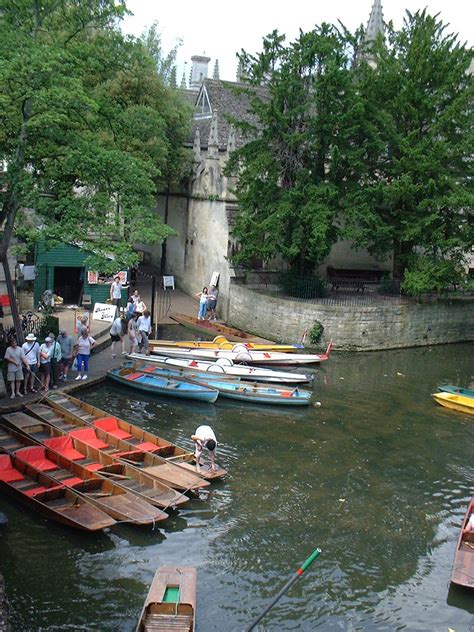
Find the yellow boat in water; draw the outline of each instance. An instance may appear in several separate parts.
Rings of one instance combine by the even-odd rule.
[[[432,395],[440,405],[448,408],[462,412],[474,415],[474,398],[446,392],[439,392]]]
[[[246,350],[265,351],[271,351],[283,353],[292,352],[303,349],[305,347],[301,344],[286,345],[270,343],[240,342],[238,343],[229,341],[224,336],[220,335],[215,337],[212,341],[184,341],[152,340],[149,341],[150,346],[174,348],[197,349],[205,349],[234,350],[235,347]]]

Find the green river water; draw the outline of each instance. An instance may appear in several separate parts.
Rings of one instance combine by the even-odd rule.
[[[257,630],[302,631],[324,630],[371,631],[413,630],[469,632],[474,629],[474,593],[450,587],[451,566],[460,525],[474,488],[474,417],[442,409],[430,397],[438,384],[449,383],[474,387],[474,346],[468,344],[365,354],[334,354],[325,365],[315,369],[314,401],[322,406],[299,410],[218,401],[215,405],[177,402],[172,399],[156,398],[109,384],[80,393],[83,399],[191,449],[190,435],[202,422],[212,425],[219,439],[218,460],[230,473],[225,481],[213,485],[207,498],[195,499],[156,530],[121,525],[101,535],[81,534],[45,520],[0,496],[0,510],[7,514],[10,525],[0,533],[0,566],[5,578],[13,631],[61,631],[65,630],[132,631],[156,567],[163,565],[189,565],[197,567],[197,632],[230,632],[243,630],[317,545],[323,552],[311,568],[261,623]]]

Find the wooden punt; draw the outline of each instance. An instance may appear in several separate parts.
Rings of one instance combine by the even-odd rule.
[[[204,384],[216,389],[220,392],[218,396],[253,403],[292,406],[296,406],[309,405],[312,392],[299,389],[298,387],[290,389],[279,387],[275,385],[264,385],[238,380],[221,380],[216,376],[197,376],[190,373],[187,379],[197,384]],[[169,369],[147,365],[130,367],[129,371],[155,375],[166,374],[172,377],[177,373],[172,369]]]
[[[149,340],[150,346],[177,348],[198,349],[217,349],[232,350],[235,346],[235,341],[231,341],[225,338],[225,336],[220,335],[215,337],[212,341],[191,341]],[[304,349],[304,345],[300,344],[288,344],[262,343],[247,341],[244,343],[240,343],[250,350],[288,352],[294,352],[298,350]]]
[[[111,516],[95,506],[86,498],[72,489],[56,481],[47,475],[33,468],[28,464],[21,461],[13,455],[7,454],[0,454],[0,489],[25,505],[48,518],[70,527],[92,532],[114,526],[116,522]]]
[[[180,375],[186,378],[188,373],[208,376],[213,374],[220,378],[237,379],[245,379],[258,382],[281,383],[295,384],[300,383],[312,382],[315,375],[286,371],[279,371],[274,369],[268,368],[235,364],[230,360],[226,359],[213,361],[174,358],[162,356],[154,355],[147,356],[143,354],[128,354],[128,358],[133,361],[143,362],[157,364],[166,368],[171,367],[180,371]]]
[[[457,544],[452,571],[451,582],[455,584],[469,588],[474,588],[474,498],[472,498],[465,514]]]
[[[474,398],[464,396],[445,392],[434,393],[433,396],[437,403],[447,408],[474,415]]]
[[[225,324],[207,320],[201,321],[194,317],[179,313],[171,313],[170,318],[176,322],[196,332],[213,336],[220,335],[225,336],[227,340],[237,342],[246,342],[250,341],[255,342],[267,343],[271,341],[253,335]]]
[[[196,472],[193,453],[163,438],[108,413],[94,406],[65,393],[50,393],[45,401],[52,408],[60,413],[67,413],[87,424],[103,429],[109,427],[113,433],[135,449],[139,446],[155,453],[189,471]],[[222,467],[214,471],[201,466],[201,477],[210,480],[222,478],[228,473]],[[54,418],[53,414],[43,410],[42,419],[47,422]]]
[[[45,473],[59,483],[83,495],[94,505],[118,521],[131,523],[137,525],[146,525],[153,524],[167,518],[168,514],[158,509],[129,491],[117,485],[112,481],[99,477],[78,462],[83,459],[83,455],[72,447],[72,440],[68,437],[62,437],[46,440],[47,444],[38,444],[29,438],[14,431],[0,428],[0,450],[8,450],[9,455],[14,454],[17,459],[37,470]],[[46,446],[53,446],[62,450],[62,454]],[[64,453],[68,454],[70,458],[65,458]],[[71,444],[66,447],[67,442]]]
[[[460,387],[452,385],[443,385],[438,387],[439,392],[444,392],[461,395],[465,397],[474,398],[474,390]]]
[[[82,466],[89,478],[99,477],[112,481],[117,485],[139,497],[156,507],[168,509],[176,509],[190,500],[187,496],[175,490],[135,467],[119,462],[109,455],[83,443],[79,440],[67,437],[59,433],[53,433],[54,427],[45,429],[52,433],[48,442],[48,448],[63,456],[74,456],[74,463]],[[8,432],[6,428],[0,430],[0,451],[9,451],[20,448],[24,445],[42,445],[28,435],[22,435],[12,430]],[[64,442],[59,445],[58,440]]]
[[[136,632],[195,632],[196,596],[196,569],[191,567],[161,567],[156,572],[144,604],[136,630]]]
[[[8,423],[41,443],[46,439],[55,436],[69,436],[74,439],[78,439],[83,443],[95,448],[117,460],[140,468],[166,485],[181,491],[197,492],[200,488],[208,486],[209,482],[205,480],[193,471],[189,471],[157,455],[139,450],[131,450],[131,446],[123,441],[112,436],[97,428],[80,425],[84,422],[70,415],[57,411],[57,422],[51,419],[46,422],[38,422],[24,413],[13,413],[3,416]],[[31,405],[26,408],[37,417],[41,414],[40,405]]]

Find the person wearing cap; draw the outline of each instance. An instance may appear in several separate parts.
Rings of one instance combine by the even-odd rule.
[[[52,340],[51,368],[51,389],[58,389],[59,373],[59,369],[62,356],[61,351],[61,346],[59,342],[55,339],[54,333],[50,332],[49,336]]]
[[[110,298],[113,304],[117,305],[118,313],[120,317],[121,309],[122,285],[120,281],[120,277],[116,274],[114,281],[111,285],[110,292]]]
[[[216,471],[215,458],[217,443],[216,435],[210,426],[206,425],[202,425],[197,428],[195,432],[191,437],[191,438],[195,444],[195,456],[197,471],[200,472],[201,460],[202,452],[204,448],[208,450],[210,458],[212,471]]]
[[[68,378],[68,374],[73,361],[73,350],[74,344],[73,337],[67,334],[67,332],[64,328],[60,333],[58,340],[61,347],[61,359],[60,372],[59,379],[66,381]]]
[[[40,366],[39,370],[41,379],[43,385],[43,389],[48,390],[50,382],[51,370],[52,344],[53,340],[50,336],[46,336],[44,343],[40,347],[39,351],[40,361]]]
[[[7,380],[11,387],[11,399],[15,399],[15,392],[18,397],[23,397],[23,395],[20,391],[21,383],[24,379],[22,367],[28,368],[28,364],[26,360],[22,347],[18,347],[16,339],[13,336],[9,341],[9,346],[5,352],[4,358],[7,363]]]
[[[39,379],[35,376],[38,372],[40,361],[39,354],[40,346],[34,333],[29,333],[25,339],[25,343],[21,346],[28,364],[28,367],[24,383],[24,393],[27,394],[28,390],[35,393],[37,392],[35,380]]]

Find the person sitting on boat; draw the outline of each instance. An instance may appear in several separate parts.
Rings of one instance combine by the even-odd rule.
[[[195,455],[197,470],[199,473],[201,464],[201,457],[203,449],[206,448],[209,452],[211,464],[211,470],[216,471],[217,469],[215,463],[215,455],[217,444],[217,440],[214,432],[210,426],[206,425],[202,425],[197,428],[195,432],[191,437],[195,444]]]

